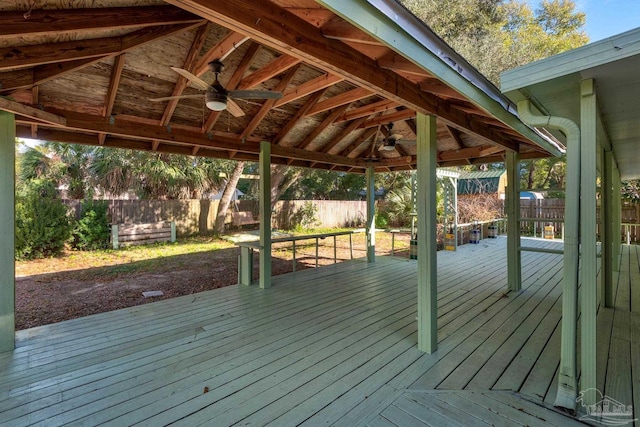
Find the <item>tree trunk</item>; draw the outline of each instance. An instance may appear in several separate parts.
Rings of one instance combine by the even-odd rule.
[[[284,165],[271,165],[271,209],[274,210],[276,204],[284,192],[294,183],[298,180],[303,171],[299,169],[290,172],[290,170],[291,169]]]
[[[237,163],[227,182],[218,206],[218,210],[214,227],[214,232],[221,235],[224,231],[224,226],[228,208],[235,192],[237,185],[245,166],[245,162],[242,161]]]

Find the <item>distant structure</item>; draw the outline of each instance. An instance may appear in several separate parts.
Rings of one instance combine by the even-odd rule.
[[[507,182],[507,174],[505,170],[491,170],[487,171],[461,172],[457,182],[457,195],[497,194],[500,199],[504,199]]]

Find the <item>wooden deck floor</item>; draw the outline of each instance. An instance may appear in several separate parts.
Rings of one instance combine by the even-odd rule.
[[[272,290],[234,286],[19,332],[16,352],[0,355],[0,426],[41,425],[179,425],[183,426],[278,425],[439,425],[435,414],[425,420],[425,414],[440,413],[449,424],[536,425],[531,419],[566,420],[538,403],[553,403],[559,355],[562,256],[530,252],[523,255],[523,291],[506,294],[506,239],[501,238],[461,247],[457,253],[439,252],[439,351],[429,356],[416,350],[416,261],[382,257],[373,265],[357,261],[275,277]],[[625,246],[615,309],[600,309],[598,328],[604,342],[599,347],[599,387],[609,396],[639,409],[640,316],[630,308],[638,309],[638,248]],[[526,244],[553,247],[559,243],[534,240]],[[471,415],[469,407],[479,410]]]

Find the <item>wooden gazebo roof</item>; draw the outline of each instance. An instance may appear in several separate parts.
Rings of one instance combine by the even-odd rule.
[[[501,103],[489,100],[482,104],[412,59],[402,55],[393,45],[399,41],[376,38],[313,0],[208,1],[200,0],[172,0],[167,3],[153,0],[92,0],[64,1],[0,0],[0,109],[16,113],[18,137],[254,161],[258,158],[260,140],[272,142],[272,162],[360,173],[372,164],[377,172],[416,168],[415,146],[399,143],[396,150],[382,152],[375,149],[386,130],[384,125],[394,123],[393,133],[400,133],[406,140],[416,139],[415,111],[438,116],[438,161],[441,166],[502,161],[505,150],[519,151],[522,159],[558,154],[547,140],[523,125]],[[283,91],[283,99],[237,101],[246,114],[236,118],[226,111],[212,112],[198,98],[151,103],[150,98],[199,93],[169,67],[185,68],[209,83],[214,79],[206,64],[220,57],[226,65],[220,81],[228,89],[259,89]],[[472,67],[457,61],[452,70]]]

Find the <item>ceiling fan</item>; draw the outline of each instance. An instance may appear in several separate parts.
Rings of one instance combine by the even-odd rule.
[[[378,147],[378,151],[394,151],[397,143],[406,144],[415,144],[415,141],[402,139],[404,135],[398,134],[392,134],[393,124],[392,122],[385,126],[386,134],[387,136],[382,139],[380,144]]]
[[[213,83],[209,84],[185,69],[175,67],[171,67],[172,70],[184,77],[191,82],[194,87],[203,91],[203,94],[173,96],[148,99],[154,102],[159,102],[174,99],[199,98],[204,96],[206,106],[213,111],[222,111],[226,109],[231,114],[236,117],[242,117],[245,113],[233,99],[278,99],[283,97],[282,92],[273,91],[251,90],[227,90],[219,83],[218,76],[223,71],[224,65],[220,60],[214,60],[208,64],[215,77]]]

